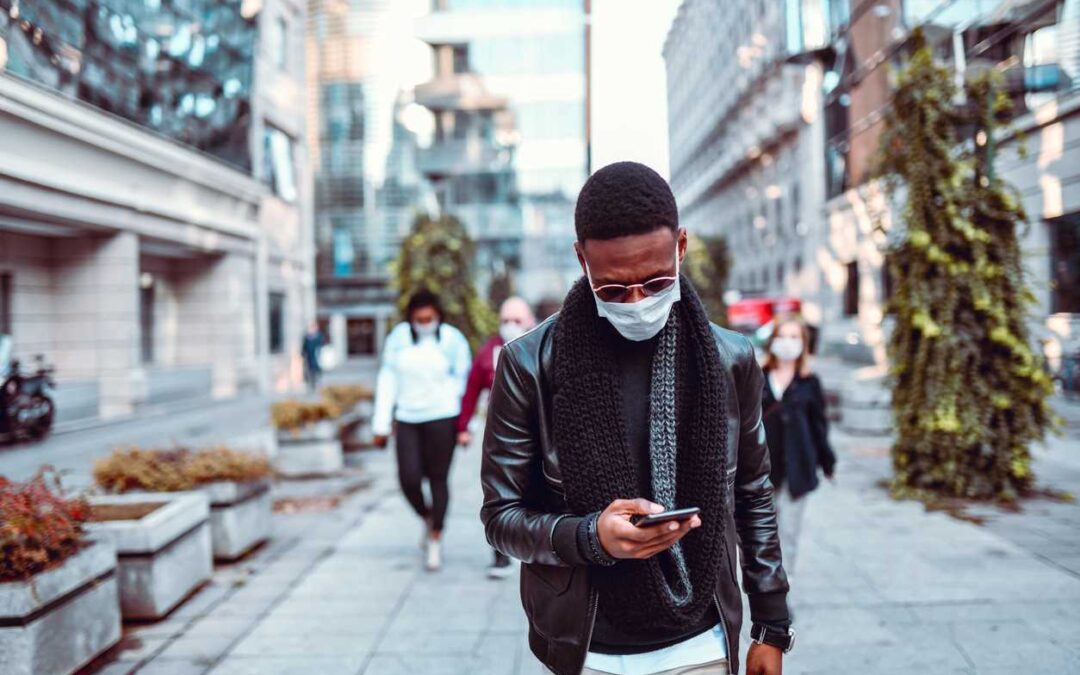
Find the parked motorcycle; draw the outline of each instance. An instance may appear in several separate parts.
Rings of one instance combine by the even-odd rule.
[[[24,372],[19,361],[11,356],[11,336],[0,335],[0,377],[2,381],[0,388],[0,440],[15,441],[37,440],[43,438],[51,431],[55,412],[55,408],[51,393],[55,385],[52,368],[45,366],[43,355],[35,356],[35,368],[31,371]]]

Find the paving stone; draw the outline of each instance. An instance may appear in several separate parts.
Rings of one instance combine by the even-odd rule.
[[[157,658],[140,667],[136,672],[140,675],[201,675],[207,672],[211,662],[206,660],[185,658]]]
[[[427,675],[472,675],[474,658],[467,655],[441,656],[408,654],[379,654],[374,656],[363,671],[361,675],[414,675],[420,673]]]
[[[363,666],[366,656],[337,656],[307,655],[296,657],[228,657],[211,671],[212,675],[308,675],[315,673],[322,675],[355,675]]]
[[[185,660],[196,661],[208,665],[227,652],[236,639],[234,636],[226,635],[200,634],[191,636],[183,635],[172,642],[150,663],[156,663],[159,659],[166,660]]]
[[[378,639],[378,634],[373,632],[344,634],[319,631],[292,632],[286,633],[258,628],[246,637],[230,652],[230,656],[302,656],[316,654],[324,656],[354,656],[372,651]]]
[[[146,637],[130,634],[126,634],[115,648],[115,655],[117,660],[123,662],[137,662],[153,655],[170,641],[170,637]]]

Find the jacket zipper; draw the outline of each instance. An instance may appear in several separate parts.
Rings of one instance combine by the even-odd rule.
[[[726,622],[720,601],[714,593],[713,599],[717,609],[721,627],[724,635],[725,645],[724,643],[726,658],[730,668],[732,663],[731,652],[731,643]]]
[[[598,609],[598,591],[590,587],[590,602],[587,626],[588,626],[585,636],[585,648],[580,665],[576,670],[580,673],[584,668],[595,627],[595,622]]]

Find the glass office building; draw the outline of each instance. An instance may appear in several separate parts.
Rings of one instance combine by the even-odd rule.
[[[417,134],[404,124],[411,104],[411,87],[427,73],[415,76],[400,61],[407,61],[410,46],[422,64],[423,47],[412,35],[412,8],[394,0],[314,0],[310,3],[307,31],[310,79],[308,83],[308,130],[314,170],[317,291],[320,315],[341,357],[375,355],[394,315],[395,292],[389,286],[389,269],[418,212],[433,210],[431,191],[417,167]]]
[[[583,0],[434,0],[431,14],[418,24],[418,35],[432,47],[436,79],[418,90],[418,100],[435,112],[445,130],[465,136],[475,126],[466,120],[478,109],[469,98],[477,99],[489,119],[480,121],[479,137],[492,154],[490,165],[479,179],[459,177],[447,210],[460,215],[476,239],[493,245],[479,248],[481,274],[509,274],[515,281],[516,290],[533,300],[546,296],[561,297],[580,271],[573,254],[573,208],[578,192],[589,173],[588,84],[588,3]],[[433,152],[445,154],[454,152],[453,137],[440,144],[437,137]],[[443,93],[456,91],[463,95],[452,105],[439,98]],[[466,157],[470,162],[484,158],[474,153]],[[518,221],[518,232],[509,231],[515,217]],[[512,165],[502,166],[500,158],[508,158]],[[462,150],[480,146],[466,142]]]
[[[5,70],[64,93],[244,169],[251,170],[252,154],[248,141],[251,122],[253,63],[258,34],[254,17],[246,17],[240,0],[66,0],[62,2],[35,2],[0,0],[0,38],[6,45]]]

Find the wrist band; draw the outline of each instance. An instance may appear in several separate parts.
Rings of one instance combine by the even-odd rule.
[[[587,520],[587,530],[589,546],[592,561],[596,564],[603,566],[612,566],[618,561],[605,551],[599,540],[598,527],[599,514],[591,514]]]

